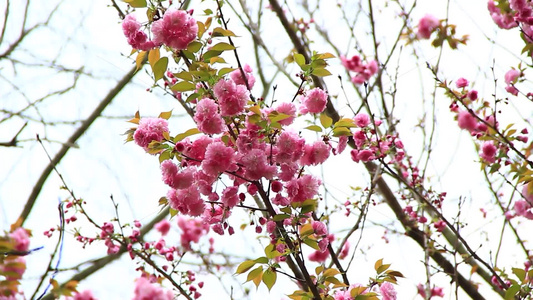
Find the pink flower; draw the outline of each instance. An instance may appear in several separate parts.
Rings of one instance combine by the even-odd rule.
[[[243,112],[244,108],[248,101],[249,97],[249,93],[243,85],[238,85],[232,80],[226,80],[222,79],[217,82],[213,88],[214,93],[218,100],[218,103],[220,107],[220,112],[222,116],[233,116]]]
[[[219,107],[213,99],[205,98],[200,100],[196,106],[196,111],[193,119],[198,124],[198,129],[204,133],[209,134],[217,134],[223,132],[225,123],[218,111]]]
[[[358,127],[363,128],[369,125],[370,123],[370,118],[367,114],[363,113],[358,113],[354,118],[355,123]]]
[[[525,184],[523,187],[521,192],[523,197],[531,204],[533,205],[533,193],[530,193],[528,188],[529,186],[529,184]]]
[[[349,253],[350,248],[350,244],[347,240],[343,247],[340,253],[339,254],[339,259],[343,259],[346,258]]]
[[[226,146],[221,142],[213,142],[207,146],[205,154],[205,158],[201,164],[202,168],[207,175],[217,176],[221,173],[227,171],[235,171],[236,166],[234,161],[235,151],[231,148]]]
[[[170,290],[166,290],[160,287],[153,284],[147,279],[143,277],[141,277],[136,280],[136,284],[134,292],[135,294],[132,300],[173,300],[173,294]]]
[[[86,290],[82,292],[76,292],[74,295],[74,297],[67,297],[64,299],[71,300],[95,300],[98,298],[95,298],[90,290]]]
[[[493,142],[489,141],[488,141],[483,144],[480,155],[486,162],[490,163],[494,163],[495,161],[495,156],[497,152],[497,149]]]
[[[420,20],[418,26],[418,30],[417,35],[419,39],[429,39],[431,35],[431,33],[437,29],[440,24],[439,20],[437,19],[433,16],[429,14],[427,14],[422,18]]]
[[[161,235],[165,236],[169,231],[171,227],[171,223],[167,220],[165,219],[155,224],[154,228],[161,233]]]
[[[519,200],[515,202],[514,209],[516,215],[524,217],[528,219],[533,220],[533,214],[532,205],[529,203],[523,200]]]
[[[123,33],[127,38],[128,42],[133,48],[145,51],[149,50],[155,47],[155,44],[151,41],[148,40],[146,33],[140,30],[141,25],[135,18],[132,14],[128,14],[125,18],[122,24]]]
[[[302,114],[311,113],[321,113],[326,108],[327,100],[327,94],[322,89],[318,88],[314,88],[306,92],[305,96],[302,96],[300,99],[302,106],[300,107],[300,111]]]
[[[148,152],[148,145],[153,141],[161,142],[164,138],[163,132],[168,132],[168,124],[167,120],[160,118],[142,118],[139,122],[139,124],[133,136],[136,144],[142,147]]]
[[[488,2],[488,9],[495,24],[496,23],[500,28],[505,29],[510,29],[518,26],[518,21],[517,23],[514,19],[514,15],[512,12],[506,13],[505,14],[495,5],[494,1],[490,0]]]
[[[198,189],[195,185],[191,185],[189,188],[185,189],[178,190],[172,189],[167,193],[167,197],[169,201],[171,208],[175,209],[179,211],[184,214],[187,214],[191,216],[200,216],[204,212],[205,206],[203,201],[200,196]]]
[[[520,71],[514,69],[510,69],[510,70],[506,72],[505,77],[505,81],[507,85],[510,85],[512,83],[516,83],[517,79],[520,77],[521,73]]]
[[[300,163],[305,166],[323,164],[329,156],[329,146],[322,141],[317,141],[310,145],[304,145],[304,151],[303,155],[300,160]]]
[[[201,237],[209,232],[209,224],[205,223],[198,219],[188,219],[180,216],[177,221],[178,225],[182,232],[180,239],[181,246],[190,251],[192,242],[198,243],[200,238]]]
[[[307,174],[297,179],[291,179],[286,186],[287,193],[289,198],[292,202],[302,202],[308,199],[311,199],[317,194],[320,183],[321,184],[320,180],[311,175]]]
[[[468,111],[460,111],[458,115],[458,124],[461,129],[465,129],[471,132],[475,131],[477,127],[477,121],[475,117],[471,115]]]
[[[163,182],[175,189],[181,189],[189,187],[193,183],[194,175],[195,171],[196,171],[195,167],[189,167],[178,173],[178,167],[170,160],[166,160],[161,163],[161,168],[163,176]]]
[[[243,67],[243,71],[246,77],[248,84],[249,88],[252,89],[256,80],[252,73],[252,68],[247,64]],[[237,69],[229,74],[231,78],[236,84],[246,86],[245,82],[244,80],[240,69]]]
[[[380,292],[382,296],[382,300],[396,300],[397,298],[397,294],[395,290],[393,285],[389,282],[384,282],[380,287]]]
[[[205,157],[206,147],[214,141],[210,137],[203,135],[192,143],[188,144],[183,152],[184,154],[193,159],[186,162],[190,165],[200,165],[201,161],[203,161]]]
[[[230,187],[226,187],[222,193],[222,195],[221,199],[225,206],[231,208],[232,208],[237,205],[240,201],[237,192],[238,194],[238,187],[236,186],[228,186]]]
[[[478,91],[474,90],[472,90],[467,93],[467,96],[470,100],[475,101],[478,97]]]
[[[469,83],[467,79],[460,77],[462,78],[459,78],[456,82],[457,89],[458,88],[463,88],[467,86],[468,86]]]
[[[316,250],[308,256],[308,257],[310,261],[319,262],[323,262],[329,257],[329,253],[326,249],[326,251],[322,251]]]
[[[245,172],[244,177],[250,180],[257,180],[263,178],[272,179],[276,173],[276,165],[270,165],[267,160],[268,157],[266,156],[264,151],[259,149],[253,149],[246,154],[242,156],[240,160]]]
[[[436,229],[437,231],[441,232],[446,228],[446,224],[443,220],[439,220],[435,222],[434,221],[433,225]]]
[[[323,236],[327,234],[327,229],[324,223],[323,223],[319,221],[313,221],[312,223],[312,227],[314,231],[315,234],[319,236]]]
[[[362,150],[357,153],[357,160],[356,162],[360,161],[367,162],[371,160],[375,159],[374,153],[370,150],[366,149],[364,150]]]
[[[275,148],[276,152],[275,157],[275,161],[278,163],[291,163],[296,161],[301,158],[304,152],[305,140],[300,137],[296,133],[289,131],[283,131],[278,138]]]
[[[29,249],[30,240],[29,238],[29,234],[27,230],[21,227],[19,227],[11,233],[9,235],[10,238],[14,241],[15,245],[15,250],[20,251],[28,251]]]
[[[294,120],[296,115],[296,106],[292,103],[286,102],[282,102],[274,109],[279,113],[281,113],[289,116],[288,118],[278,121],[279,125],[287,126],[293,123]]]
[[[431,296],[434,297],[444,297],[443,288],[441,287],[433,287],[431,290]]]
[[[340,57],[342,65],[347,69],[350,71],[357,72],[361,72],[363,69],[361,60],[359,56],[355,55],[350,59],[349,60],[343,55],[340,56]]]
[[[340,136],[338,140],[338,144],[337,147],[333,153],[336,155],[341,154],[346,148],[348,140],[348,137],[346,136]]]
[[[151,29],[154,36],[154,42],[157,44],[164,44],[169,47],[178,50],[186,49],[189,44],[196,38],[198,30],[196,20],[184,11],[172,9],[168,9],[165,13],[162,19],[154,22]]]
[[[14,258],[10,257],[6,258],[0,265],[0,273],[3,273],[3,275],[7,281],[16,281],[22,279],[24,273],[26,269],[26,262],[23,256],[19,256]],[[0,293],[3,292],[3,286],[0,286]],[[1,298],[1,293],[0,296]]]
[[[512,69],[505,73],[505,81],[507,85],[505,89],[506,89],[506,91],[515,96],[519,95],[518,94],[518,90],[514,87],[514,85],[517,81],[517,79],[521,76],[521,72],[517,70],[513,69]]]

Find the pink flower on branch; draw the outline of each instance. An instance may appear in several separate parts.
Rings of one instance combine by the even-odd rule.
[[[420,39],[429,39],[432,33],[433,32],[439,27],[440,23],[438,19],[433,16],[427,13],[424,17],[419,20],[417,36]]]
[[[218,100],[218,103],[220,107],[220,112],[222,116],[233,116],[242,113],[249,99],[249,93],[243,85],[238,85],[232,80],[226,80],[222,79],[217,82],[213,88],[214,93]]]
[[[305,96],[300,97],[301,104],[300,111],[302,114],[313,113],[315,114],[320,113],[326,108],[327,100],[327,94],[322,89],[318,88],[313,88],[305,93]]]
[[[154,42],[157,44],[163,44],[171,48],[178,50],[186,49],[189,44],[196,38],[198,30],[197,21],[186,12],[182,10],[169,9],[165,13],[162,19],[154,22],[151,29],[154,36]]]
[[[135,132],[133,137],[137,145],[142,146],[146,151],[150,150],[148,148],[149,144],[153,141],[161,142],[164,138],[164,132],[168,132],[168,124],[167,120],[160,118],[142,118],[139,122],[139,124]]]
[[[135,18],[132,14],[128,14],[125,18],[122,24],[123,33],[127,38],[128,42],[133,48],[145,51],[149,50],[155,47],[154,41],[149,41],[147,36],[144,32],[140,30],[141,25]]]

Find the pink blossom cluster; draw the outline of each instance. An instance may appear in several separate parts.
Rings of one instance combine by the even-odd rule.
[[[520,216],[533,221],[533,193],[530,193],[528,189],[528,184],[523,186],[521,193],[524,198],[516,201],[514,205],[513,210],[506,213],[506,218],[510,219],[514,217]]]
[[[134,292],[134,296],[132,300],[171,300],[175,298],[171,290],[166,290],[152,282],[148,279],[144,277],[141,277],[136,280],[136,284]]]
[[[186,12],[182,10],[168,9],[164,14],[163,18],[154,22],[151,29],[154,36],[154,42],[158,45],[164,44],[165,45],[176,50],[181,50],[186,49],[189,44],[196,38],[198,31],[197,21]]]
[[[383,158],[392,151],[394,150],[395,155],[394,162],[399,162],[404,159],[403,142],[395,136],[390,135],[384,136],[377,140],[374,126],[378,127],[383,122],[377,120],[372,124],[369,116],[364,113],[359,113],[354,118],[354,124],[359,128],[355,130],[352,136],[356,147],[350,151],[352,160],[356,162],[366,162],[378,159]]]
[[[513,12],[506,12],[497,7],[493,0],[489,0],[488,3],[488,9],[491,16],[495,24],[499,27],[503,29],[510,29],[518,26],[518,23],[515,21]]]
[[[21,227],[19,227],[9,234],[9,236],[14,243],[15,247],[14,246],[14,250],[19,251],[28,251],[29,249],[30,240],[30,236],[27,230]]]
[[[353,57],[348,60],[345,56],[341,55],[340,59],[344,67],[350,71],[357,73],[350,79],[354,84],[359,85],[365,82],[368,82],[372,76],[376,74],[378,70],[378,64],[376,60],[372,60],[365,64],[358,55],[351,56]]]
[[[141,25],[136,19],[134,15],[130,14],[124,18],[122,25],[123,32],[126,37],[128,42],[133,48],[145,51],[148,51],[156,46],[154,42],[149,40],[145,32],[141,31]]]
[[[514,85],[517,81],[520,76],[522,75],[521,72],[513,68],[506,72],[504,79],[505,77],[505,83],[507,84],[506,88],[505,88],[507,92],[515,96],[517,96],[519,91],[518,90]]]
[[[419,20],[417,35],[418,39],[429,39],[432,33],[439,27],[440,23],[440,21],[432,15],[428,14],[427,14]]]
[[[179,217],[177,223],[182,232],[180,238],[180,242],[182,247],[187,250],[191,250],[191,242],[198,243],[200,238],[205,235],[209,232],[209,225],[197,219],[190,219],[183,217]]]
[[[417,286],[418,294],[424,298],[425,299],[430,299],[434,297],[444,297],[443,287],[437,287],[435,286],[431,288],[430,292],[430,296],[428,298],[427,296],[425,288],[423,284],[418,284]]]
[[[127,38],[128,42],[133,48],[146,51],[161,45],[165,45],[176,50],[181,50],[186,49],[189,44],[196,38],[198,30],[197,21],[186,12],[181,10],[169,9],[164,14],[162,18],[152,23],[151,28],[153,35],[153,40],[149,40],[147,34],[141,30],[141,25],[132,14],[127,15],[122,23],[122,27],[124,34]]]
[[[394,285],[389,282],[384,282],[377,288],[373,288],[372,291],[374,292],[378,292],[378,289],[382,300],[397,300],[397,293],[394,287]],[[359,288],[363,286],[360,284],[353,284],[346,290],[338,290],[333,294],[334,300],[351,300],[355,299],[351,296],[351,290],[354,288]],[[368,289],[364,289],[360,295],[364,295],[368,293]]]
[[[242,68],[243,72],[239,69],[236,70],[230,73],[231,78],[236,84],[246,86],[246,81],[247,83],[249,88],[252,89],[254,85],[256,80],[253,74],[253,73],[252,69],[250,65],[247,64]],[[245,74],[245,78],[243,78],[242,73],[244,73]]]
[[[148,147],[150,143],[154,141],[159,142],[163,141],[164,137],[164,132],[168,132],[168,123],[165,119],[159,118],[143,118],[139,121],[139,125],[135,131],[133,137],[137,145],[141,146],[145,151],[149,151]]]
[[[300,97],[301,106],[300,111],[301,114],[311,113],[316,114],[323,112],[326,107],[327,101],[327,94],[322,89],[318,88],[314,88],[304,93],[306,94]]]

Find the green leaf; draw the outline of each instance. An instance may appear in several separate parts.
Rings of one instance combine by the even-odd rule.
[[[314,68],[311,74],[316,76],[323,77],[332,75],[329,71],[323,68],[316,68],[315,70]]]
[[[334,128],[339,127],[356,127],[355,123],[354,123],[353,119],[345,118],[342,119],[338,121],[334,124]]]
[[[225,29],[224,29],[220,27],[216,27],[218,28],[214,28],[212,33],[212,37],[224,36],[228,37],[226,36],[236,37],[236,36],[232,31]]]
[[[256,263],[265,264],[269,262],[269,259],[266,257],[260,257],[254,260]]]
[[[127,3],[132,7],[139,8],[146,7],[147,5],[147,4],[146,0],[122,0]]]
[[[176,135],[175,139],[174,137],[174,142],[176,143],[186,138],[186,137],[194,135],[200,133],[200,131],[196,128],[192,128],[183,133]]]
[[[167,112],[161,112],[158,117],[159,118],[161,118],[167,120],[170,118],[172,114],[172,110]]]
[[[221,42],[211,47],[210,50],[215,51],[219,51],[234,50],[235,48],[235,47],[229,44],[224,42]]]
[[[276,257],[278,257],[282,255],[281,253],[276,250],[273,244],[268,244],[270,245],[266,246],[264,251],[267,258],[272,259]]]
[[[167,151],[169,150],[162,152],[159,156],[159,162],[162,163],[162,162],[171,158],[171,151]]]
[[[146,51],[143,51],[139,52],[136,58],[136,72],[140,69],[146,57],[147,53]]]
[[[381,265],[379,268],[378,267],[376,271],[379,275],[380,274],[387,270],[390,266],[390,264],[385,264]]]
[[[207,62],[213,57],[219,56],[222,52],[223,51],[208,50],[210,51],[205,52],[203,56],[204,61]]]
[[[520,290],[520,286],[516,284],[514,284],[506,290],[505,294],[504,299],[508,300],[510,299],[514,299],[514,297]]]
[[[187,50],[191,52],[191,53],[195,53],[199,51],[202,48],[203,44],[202,43],[197,41],[193,41],[187,46]]]
[[[320,54],[319,53],[318,59],[325,59],[334,58],[336,57],[332,54],[328,52]]]
[[[150,50],[148,54],[148,60],[150,64],[152,67],[153,68],[155,64],[160,58],[160,52],[159,48],[155,48],[151,50]]]
[[[311,125],[307,127],[304,128],[306,129],[317,132],[322,132],[322,128],[320,126],[316,125]]]
[[[277,214],[277,215],[273,217],[274,222],[275,221],[279,221],[290,218],[291,216],[287,214]]]
[[[152,68],[154,75],[154,80],[157,82],[159,79],[163,78],[164,74],[167,69],[168,63],[168,59],[167,57],[163,57],[158,60]]]
[[[192,75],[191,73],[186,71],[182,71],[182,72],[172,74],[177,78],[182,79],[186,81],[192,81],[193,79]]]
[[[178,211],[172,208],[170,208],[170,214],[171,218],[175,216],[176,214],[177,216]]]
[[[254,260],[246,260],[239,265],[237,269],[236,274],[241,274],[247,271],[253,267],[256,263]]]
[[[316,250],[319,250],[318,242],[316,240],[309,238],[305,237],[302,241],[307,245],[312,248]]]
[[[375,266],[374,267],[376,271],[376,273],[378,269],[382,266],[383,262],[383,258],[380,259],[375,262]]]
[[[526,276],[526,271],[524,269],[516,268],[512,268],[513,275],[514,273],[520,281],[521,282],[523,282]]]
[[[196,87],[197,86],[193,83],[185,81],[181,81],[172,86],[171,89],[173,91],[182,92],[194,90]]]
[[[229,73],[235,70],[234,68],[222,68],[219,70],[217,75],[220,77],[224,76],[224,75]]]
[[[323,276],[324,276],[328,277],[333,276],[340,274],[340,271],[336,269],[332,268],[331,268],[324,270]]]
[[[296,53],[294,55],[293,53],[294,62],[295,60],[297,64],[301,67],[303,67],[305,64],[305,58],[302,54]]]
[[[329,128],[332,124],[332,118],[330,118],[327,114],[323,113],[320,116],[320,121],[323,127],[325,128]]]
[[[256,268],[248,273],[247,279],[246,282],[253,280],[258,277],[262,280],[263,268],[264,267],[260,266]]]
[[[277,273],[271,269],[269,267],[263,274],[262,280],[263,282],[267,287],[269,292],[275,283],[277,278]]]
[[[352,135],[351,131],[348,128],[344,127],[338,127],[333,129],[333,134],[335,137],[342,136],[348,136]]]

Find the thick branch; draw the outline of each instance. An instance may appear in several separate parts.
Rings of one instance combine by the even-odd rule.
[[[21,226],[25,222],[31,211],[41,190],[47,179],[53,170],[54,166],[58,165],[70,148],[68,145],[76,144],[76,142],[90,127],[97,118],[101,115],[103,111],[126,85],[130,82],[135,74],[136,67],[133,67],[117,84],[106,96],[95,109],[91,114],[71,136],[54,157],[43,171],[35,185],[28,199],[24,208],[19,217],[21,221]]]

